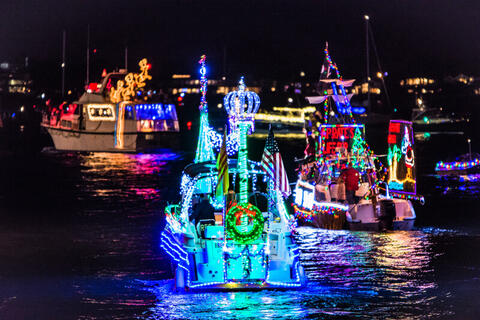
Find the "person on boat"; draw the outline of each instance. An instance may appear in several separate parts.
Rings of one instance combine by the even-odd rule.
[[[307,158],[311,156],[315,156],[317,147],[315,138],[312,133],[312,135],[307,135],[307,146],[305,150],[304,149],[305,158]]]
[[[200,199],[198,203],[194,205],[192,214],[190,217],[190,221],[194,220],[195,225],[197,225],[200,221],[205,220],[211,220],[215,221],[215,214],[214,216],[215,209],[210,203],[208,196],[208,194],[201,194]]]
[[[353,167],[351,162],[347,163],[347,168],[343,170],[340,176],[340,178],[344,181],[345,187],[346,199],[348,204],[355,204],[356,201],[355,197],[355,193],[358,189],[359,188],[358,184],[359,182],[360,176],[359,172],[355,169]]]

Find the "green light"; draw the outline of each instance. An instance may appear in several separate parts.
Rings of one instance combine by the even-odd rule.
[[[429,122],[429,118],[426,116],[424,116],[423,119],[424,122],[427,123]]]
[[[427,139],[431,137],[431,134],[429,132],[425,132],[424,134],[424,138],[428,138]]]
[[[245,244],[249,244],[255,241],[262,235],[264,227],[264,220],[263,215],[258,208],[251,204],[238,204],[229,209],[226,216],[226,227],[227,233],[236,243]],[[248,220],[252,220],[252,226],[248,225]]]
[[[247,165],[248,165],[247,161],[248,157],[247,142],[247,134],[249,126],[249,122],[243,122],[243,121],[239,123],[240,134],[239,138],[238,165],[240,182],[240,187],[239,204],[248,204],[248,170]]]

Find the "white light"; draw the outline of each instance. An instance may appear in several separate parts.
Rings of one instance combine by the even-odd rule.
[[[62,68],[65,68],[65,64],[64,61],[61,65]]]
[[[293,99],[292,98],[288,98],[288,102],[291,103],[293,102]]]
[[[369,16],[367,15],[364,16],[365,20],[369,20]]]
[[[42,93],[41,96],[42,99],[45,99],[45,93]]]
[[[220,108],[218,109],[222,108],[222,104],[220,102],[218,105],[217,103],[217,108]]]
[[[301,77],[305,77],[305,72],[303,71],[301,71],[300,74]]]
[[[24,112],[24,106],[21,106],[20,108],[20,112]]]

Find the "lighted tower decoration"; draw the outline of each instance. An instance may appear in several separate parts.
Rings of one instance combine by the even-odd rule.
[[[199,63],[201,66],[199,71],[201,76],[200,81],[201,86],[200,90],[201,94],[200,105],[199,107],[200,113],[199,138],[198,138],[196,154],[194,162],[196,163],[201,162],[215,160],[211,139],[209,136],[210,129],[208,117],[208,105],[206,99],[207,85],[206,68],[205,63],[206,59],[206,55],[202,55]]]
[[[224,97],[224,105],[229,117],[231,127],[230,130],[236,130],[237,125],[239,132],[238,170],[240,179],[240,192],[239,203],[248,204],[248,160],[247,139],[247,135],[251,134],[254,129],[254,121],[255,113],[258,111],[260,103],[260,98],[256,93],[246,90],[243,77],[239,80],[238,91],[231,92]]]
[[[224,105],[229,117],[230,129],[233,133],[238,127],[238,137],[239,141],[237,171],[239,174],[239,202],[227,212],[226,221],[226,231],[237,243],[248,244],[258,239],[261,235],[263,230],[264,222],[263,216],[259,209],[248,203],[248,162],[247,135],[251,134],[254,129],[254,118],[260,104],[260,100],[257,94],[247,90],[242,76],[239,82],[238,91],[231,92],[224,97]],[[250,220],[252,223],[251,227],[249,224]]]

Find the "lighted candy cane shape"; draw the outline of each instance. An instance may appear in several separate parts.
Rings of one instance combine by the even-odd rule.
[[[240,179],[240,187],[239,204],[248,204],[248,160],[247,139],[247,135],[252,133],[253,130],[255,113],[258,111],[260,103],[260,98],[256,93],[246,90],[243,77],[239,80],[238,91],[234,91],[227,94],[224,99],[224,105],[227,112],[228,113],[232,131],[235,131],[238,125],[239,131],[239,141],[238,162],[237,166]]]

